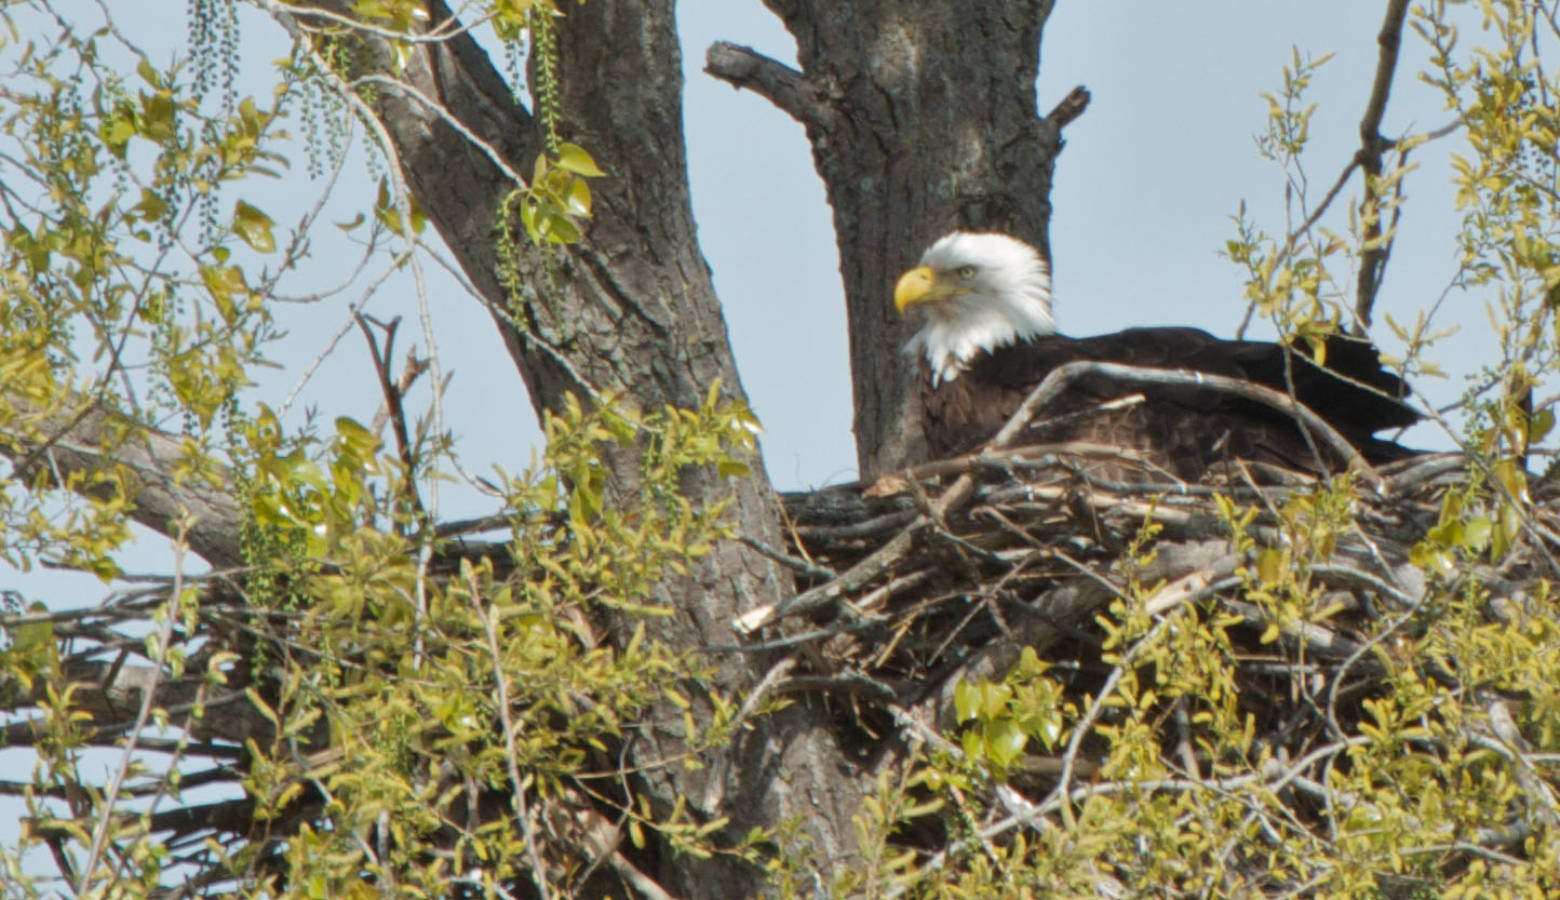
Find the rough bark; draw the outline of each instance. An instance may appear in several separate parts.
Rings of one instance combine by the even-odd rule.
[[[1049,260],[1047,235],[1053,165],[1061,146],[1059,116],[1038,117],[1035,88],[1041,33],[1054,1],[1021,0],[955,5],[937,0],[874,0],[844,4],[821,0],[765,0],[798,42],[801,72],[744,48],[722,43],[709,49],[707,71],[736,85],[758,91],[805,126],[832,206],[848,311],[858,459],[862,476],[869,479],[920,456],[910,360],[898,351],[914,329],[898,317],[889,301],[893,280],[935,237],[955,228],[1003,230],[1031,240]]]
[[[501,202],[544,147],[543,129],[468,35],[416,44],[405,68],[351,73],[374,81],[378,120],[410,189],[491,311],[537,411],[559,408],[570,392],[646,407],[696,405],[717,380],[729,400],[743,397],[719,305],[697,244],[688,193],[681,115],[681,79],[672,0],[593,0],[568,7],[558,25],[564,137],[586,146],[611,177],[594,182],[595,213],[580,245],[504,261],[494,234]],[[935,235],[953,226],[1002,227],[1044,245],[1051,162],[1060,145],[1057,122],[1036,119],[1033,85],[1040,31],[1051,4],[1010,2],[956,12],[936,3],[881,1],[850,5],[771,2],[801,44],[804,74],[734,49],[727,77],[760,88],[806,124],[833,203],[849,302],[860,458],[868,475],[905,459],[910,370],[897,350],[909,333],[884,302],[893,276]],[[682,710],[669,705],[650,718],[629,746],[645,792],[662,813],[682,800],[695,818],[729,817],[732,840],[754,828],[799,822],[821,883],[852,858],[853,822],[876,767],[840,745],[823,704],[796,703],[775,716],[749,721],[735,743],[694,770],[674,764],[686,748]],[[713,684],[682,686],[703,714],[702,689],[738,697],[759,684],[774,658],[728,651],[742,639],[732,628],[743,612],[779,606],[793,591],[790,573],[750,547],[779,546],[780,511],[760,464],[743,480],[691,474],[684,487],[694,503],[729,499],[735,528],[753,543],[723,545],[686,578],[662,586],[681,614],[655,624],[673,651],[698,654],[719,647]],[[214,566],[237,564],[240,512],[225,484],[197,496],[171,479],[175,461],[157,433],[146,432],[135,516],[160,529],[197,504],[202,514],[190,542]],[[763,871],[724,859],[702,860],[668,851],[655,854],[661,887],[685,898],[750,896],[762,890]],[[60,474],[100,469],[108,460],[99,438],[111,421],[95,412],[61,426],[74,429],[46,448],[18,443],[5,452],[32,465],[45,457]],[[104,717],[133,700],[146,680],[140,668],[80,673],[102,687]],[[158,683],[158,702],[189,702],[190,684]],[[634,491],[633,453],[616,470],[618,491]],[[507,261],[521,272],[521,290],[512,297],[499,274]],[[429,0],[430,29],[449,19],[444,2]],[[251,724],[237,717],[211,735],[232,738]],[[138,459],[139,445],[112,450],[117,460]],[[520,414],[495,402],[494,415]]]
[[[239,506],[231,483],[219,472],[215,481],[179,475],[179,464],[184,455],[180,437],[128,421],[121,414],[89,397],[76,396],[61,409],[38,409],[26,396],[7,393],[4,403],[19,421],[31,422],[25,433],[8,433],[0,443],[0,453],[13,461],[15,477],[22,480],[43,479],[48,483],[120,469],[128,474],[126,487],[134,498],[133,519],[157,533],[174,534],[182,526],[185,539],[192,550],[218,570],[242,564],[239,542]],[[80,483],[93,484],[89,477]]]
[[[731,400],[743,397],[718,300],[697,243],[688,189],[682,123],[682,82],[672,0],[596,0],[568,8],[557,26],[564,136],[586,147],[610,177],[595,182],[593,219],[581,244],[548,253],[526,248],[515,261],[525,287],[513,298],[499,281],[500,250],[493,237],[499,202],[515,185],[487,149],[479,148],[441,116],[452,115],[514,171],[527,173],[544,144],[541,121],[514,101],[502,78],[468,35],[424,45],[402,77],[420,94],[438,100],[438,111],[408,95],[386,91],[380,114],[415,195],[490,308],[537,410],[558,409],[569,391],[587,397],[612,397],[645,409],[697,406],[713,383]],[[800,818],[820,860],[837,860],[851,844],[851,820],[862,790],[818,712],[797,708],[756,724],[728,754],[697,771],[663,763],[683,753],[682,710],[667,704],[631,745],[637,762],[646,766],[647,791],[664,812],[682,797],[698,817],[730,816],[732,837],[756,827]],[[788,594],[791,576],[760,554],[732,541],[709,556],[689,578],[663,587],[682,615],[658,624],[659,637],[679,653],[736,641],[730,625],[743,610]],[[711,502],[734,493],[734,526],[742,533],[777,545],[778,507],[760,463],[750,478],[729,480],[693,474],[684,486],[692,501]],[[664,886],[685,897],[743,896],[758,889],[761,872],[726,862],[664,855]],[[762,673],[763,659],[730,653],[719,658],[717,689],[731,696],[752,686]],[[618,491],[633,492],[636,454],[627,454],[615,473]],[[442,3],[430,3],[435,24],[450,16]]]

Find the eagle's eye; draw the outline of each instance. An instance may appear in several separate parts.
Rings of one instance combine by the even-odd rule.
[[[959,278],[966,281],[970,280],[976,275],[976,268],[972,265],[965,265],[957,268],[956,273]]]

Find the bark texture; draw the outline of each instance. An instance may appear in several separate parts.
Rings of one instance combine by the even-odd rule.
[[[610,176],[594,182],[595,212],[581,244],[546,254],[524,247],[508,260],[494,232],[502,201],[545,147],[544,128],[468,34],[416,43],[402,59],[382,47],[378,67],[345,74],[373,86],[375,125],[389,141],[399,173],[489,308],[537,412],[560,408],[571,391],[585,399],[609,397],[645,408],[697,405],[717,381],[728,400],[743,397],[722,314],[696,240],[687,183],[674,0],[589,0],[557,19],[563,137],[586,147]],[[1033,84],[1041,29],[1051,2],[1004,2],[957,8],[930,0],[841,3],[768,2],[799,41],[802,72],[734,47],[716,47],[709,65],[718,76],[763,92],[805,123],[834,208],[850,314],[858,447],[865,475],[892,468],[906,459],[911,369],[898,349],[910,332],[886,302],[893,277],[935,236],[953,227],[1002,228],[1045,247],[1052,159],[1060,146],[1057,122],[1037,119]],[[800,825],[799,845],[781,849],[811,859],[820,886],[854,860],[855,817],[881,768],[901,749],[893,740],[843,746],[830,710],[823,702],[798,702],[771,716],[748,719],[732,745],[703,755],[701,767],[675,765],[688,749],[683,710],[666,704],[629,741],[629,757],[658,816],[682,802],[695,820],[730,819],[726,835],[733,844],[755,827]],[[653,624],[673,652],[707,655],[717,668],[711,685],[681,685],[699,726],[710,720],[709,693],[733,698],[773,688],[796,659],[729,651],[743,640],[733,626],[745,612],[777,608],[795,593],[791,573],[754,548],[782,546],[779,505],[757,460],[751,476],[733,480],[692,473],[683,487],[694,504],[729,500],[734,526],[749,543],[728,542],[687,575],[660,588],[681,613]],[[134,516],[163,530],[188,508],[201,512],[189,537],[193,549],[218,568],[240,564],[240,512],[230,483],[197,486],[175,480],[177,437],[136,428],[142,442],[112,451],[140,475]],[[687,899],[753,896],[766,885],[763,870],[726,858],[703,860],[662,847],[638,855],[667,893]],[[63,477],[106,467],[110,410],[92,410],[61,424],[53,442],[6,441],[0,450],[30,471],[44,458]],[[197,685],[114,664],[79,672],[102,689],[101,716],[113,722],[143,693],[176,710],[199,701]],[[236,686],[203,698],[223,708],[198,736],[239,741],[261,729]],[[637,454],[625,453],[614,473],[616,491],[634,492]],[[205,823],[248,816],[247,801],[199,813]],[[442,0],[428,0],[430,32],[450,26],[451,11]],[[520,404],[495,397],[493,415],[522,415]],[[351,15],[347,4],[325,1],[337,17]],[[519,273],[517,293],[505,285],[505,270]],[[137,615],[142,607],[129,604],[112,615]]]
[[[719,44],[708,51],[707,71],[737,86],[757,90],[806,127],[833,212],[848,311],[857,449],[862,478],[870,479],[920,456],[912,361],[898,351],[915,329],[897,315],[890,301],[893,281],[938,236],[956,228],[1007,231],[1032,242],[1048,260],[1049,193],[1055,158],[1061,147],[1059,116],[1039,117],[1035,87],[1042,29],[1055,3],[1050,0],[952,4],[936,0],[870,0],[845,4],[822,0],[764,0],[798,42],[800,72],[735,44]]]
[[[728,400],[743,396],[720,307],[695,236],[686,171],[681,98],[683,85],[672,0],[596,0],[569,8],[557,27],[563,137],[586,147],[609,176],[594,183],[594,214],[581,244],[547,253],[526,246],[515,260],[502,260],[494,232],[501,199],[516,186],[499,163],[526,174],[546,141],[541,120],[515,102],[504,80],[469,36],[424,45],[403,76],[419,95],[437,100],[437,110],[411,95],[387,92],[381,113],[414,193],[491,309],[537,411],[559,408],[567,394],[615,398],[644,409],[698,406],[711,384],[719,383]],[[682,711],[668,703],[632,744],[635,761],[646,766],[646,790],[663,813],[683,798],[698,818],[729,817],[734,838],[755,827],[799,818],[822,860],[838,859],[851,843],[851,820],[862,790],[818,712],[798,707],[758,723],[722,758],[696,771],[663,763],[685,753]],[[681,653],[736,642],[731,623],[746,609],[790,593],[791,576],[768,558],[732,541],[705,559],[701,568],[663,588],[682,615],[654,625],[663,641]],[[713,502],[734,493],[734,525],[741,533],[778,546],[778,504],[757,460],[752,477],[733,481],[692,474],[684,487],[694,502]],[[738,864],[666,854],[660,874],[668,889],[689,898],[749,895],[761,884],[761,872]],[[719,658],[718,690],[733,696],[752,686],[763,673],[763,658],[729,653]],[[634,492],[636,453],[626,453],[615,473],[617,491]],[[511,298],[497,273],[506,262],[522,273],[520,296]],[[490,147],[476,145],[443,117],[450,116]],[[450,16],[442,4],[432,4],[435,25]]]

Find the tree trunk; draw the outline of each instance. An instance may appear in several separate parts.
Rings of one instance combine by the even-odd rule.
[[[1054,0],[1023,0],[962,4],[933,0],[873,0],[844,4],[823,0],[764,0],[798,42],[801,72],[742,47],[719,43],[708,51],[707,71],[738,86],[757,90],[806,127],[833,212],[848,312],[858,461],[863,479],[870,479],[924,456],[913,389],[914,361],[898,351],[915,329],[897,315],[890,301],[894,279],[933,239],[955,228],[1007,231],[1031,241],[1049,259],[1047,235],[1053,165],[1061,146],[1059,117],[1038,117],[1035,89],[1042,29]]]
[[[523,246],[507,261],[495,233],[501,203],[546,145],[540,121],[514,99],[507,84],[469,34],[413,44],[402,69],[385,49],[375,85],[378,120],[405,181],[493,314],[537,411],[560,409],[569,393],[652,408],[697,405],[716,382],[727,400],[743,396],[720,308],[696,241],[688,190],[681,110],[682,82],[672,0],[589,0],[558,19],[562,126],[610,175],[594,182],[595,212],[582,243],[547,253]],[[887,303],[893,277],[937,234],[959,225],[1011,230],[1044,247],[1052,160],[1060,146],[1059,123],[1035,118],[1033,85],[1040,32],[1051,3],[1014,0],[959,9],[926,0],[875,0],[851,4],[767,1],[800,42],[803,73],[732,46],[712,49],[709,68],[725,79],[760,90],[806,124],[834,211],[849,306],[859,459],[865,477],[900,465],[916,451],[910,366],[898,349],[910,332]],[[640,790],[661,816],[682,802],[697,821],[728,817],[725,839],[734,845],[756,827],[800,826],[805,845],[782,848],[793,861],[806,852],[820,885],[854,861],[855,821],[881,764],[892,765],[895,743],[883,741],[872,764],[838,740],[822,702],[794,704],[777,714],[745,721],[732,745],[701,754],[700,767],[682,765],[690,742],[681,708],[665,702],[628,742]],[[762,678],[796,661],[737,651],[733,624],[742,612],[777,606],[794,592],[788,571],[734,540],[701,559],[688,576],[663,583],[661,600],[679,613],[650,624],[670,651],[710,658],[715,671],[710,685],[680,685],[700,729],[712,720],[711,694],[731,699],[774,687]],[[692,473],[683,486],[694,504],[729,500],[734,529],[753,541],[781,547],[780,510],[759,460],[748,477],[729,479]],[[727,856],[701,859],[652,849],[663,888],[685,898],[746,897],[762,891],[767,873]],[[135,516],[155,527],[166,526],[190,487],[168,477],[174,436],[151,434]],[[205,514],[191,543],[212,563],[238,562],[239,512],[218,493],[198,499]],[[613,474],[617,491],[635,490],[637,453],[623,453]],[[87,406],[71,427],[100,432],[107,420]],[[95,458],[61,453],[55,465],[92,469]],[[443,0],[428,0],[431,28],[451,17]],[[131,673],[101,675],[115,690],[135,690]],[[31,457],[38,449],[8,443],[0,452]],[[508,266],[521,275],[512,294],[500,274]],[[521,415],[516,404],[494,404],[494,415]]]
[[[499,279],[500,249],[493,236],[501,198],[516,186],[484,150],[418,101],[388,91],[380,109],[413,192],[490,308],[538,410],[558,410],[568,393],[617,399],[643,409],[698,406],[713,383],[727,400],[744,398],[720,307],[695,236],[687,179],[681,101],[683,85],[672,0],[595,0],[568,8],[557,26],[564,138],[585,146],[609,176],[594,183],[594,213],[580,244],[547,252],[524,245],[514,261],[523,277],[519,297],[510,297]],[[703,820],[729,815],[733,842],[753,828],[800,819],[820,860],[838,860],[847,850],[862,789],[818,711],[798,706],[754,724],[731,749],[694,772],[676,761],[686,752],[682,710],[665,702],[630,745],[659,813],[682,799]],[[543,123],[514,102],[503,79],[468,35],[424,45],[402,77],[494,148],[513,171],[527,173],[544,146]],[[746,609],[780,600],[793,589],[789,573],[741,544],[727,541],[686,578],[664,584],[664,597],[681,615],[650,624],[671,649],[687,654],[739,641],[731,623]],[[734,525],[741,534],[778,546],[779,507],[759,461],[748,478],[720,479],[707,472],[690,477],[684,485],[691,501],[707,503],[731,496]],[[665,853],[660,874],[667,889],[689,898],[748,896],[762,886],[762,872],[743,865]],[[728,653],[716,657],[716,689],[729,698],[754,686],[766,663],[762,657]],[[634,491],[638,452],[624,454],[614,473],[617,491]],[[706,725],[710,709],[692,684],[685,687]],[[432,21],[450,16],[440,3]]]

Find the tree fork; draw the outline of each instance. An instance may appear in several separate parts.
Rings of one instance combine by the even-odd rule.
[[[697,243],[686,174],[681,77],[673,0],[594,0],[569,9],[556,23],[561,118],[567,139],[585,146],[609,176],[593,184],[593,215],[579,244],[547,250],[521,245],[508,260],[494,234],[504,198],[519,186],[508,173],[527,173],[548,142],[542,117],[516,102],[504,80],[468,33],[418,45],[398,77],[409,89],[381,89],[377,112],[412,191],[490,310],[538,412],[562,409],[568,394],[618,398],[644,409],[698,406],[713,383],[727,400],[744,400],[721,309]],[[800,820],[819,860],[841,860],[854,844],[852,822],[868,778],[847,764],[818,710],[794,707],[749,723],[732,746],[708,752],[696,771],[676,762],[690,749],[680,708],[663,701],[629,745],[647,794],[661,814],[683,799],[697,819],[730,818],[727,837],[735,842],[754,828]],[[748,607],[779,601],[793,590],[790,573],[755,549],[724,541],[685,577],[662,584],[657,600],[679,612],[646,626],[675,653],[695,653],[737,640],[729,624]],[[694,504],[730,499],[734,530],[778,545],[779,504],[756,458],[750,476],[726,479],[695,472],[683,485]],[[684,897],[745,896],[761,890],[763,873],[753,867],[666,853],[659,874],[668,889]],[[715,656],[714,690],[734,697],[754,685],[769,661],[743,653]],[[629,450],[614,458],[615,489],[631,496],[637,489],[638,452]],[[710,724],[714,711],[695,685],[686,685],[700,727]],[[429,29],[447,27],[452,15],[443,0],[432,0]],[[512,295],[501,272],[518,272],[519,291]]]
[[[893,280],[936,237],[955,228],[1008,231],[1032,242],[1049,262],[1050,187],[1062,126],[1080,114],[1088,93],[1075,90],[1051,117],[1039,117],[1035,88],[1042,30],[1055,2],[1018,0],[955,7],[935,0],[873,0],[844,6],[824,0],[765,0],[798,42],[800,71],[733,44],[717,44],[708,50],[706,71],[736,86],[759,92],[805,126],[833,213],[847,304],[858,460],[862,479],[869,481],[923,455],[914,392],[914,361],[898,352],[913,330],[887,302]]]

